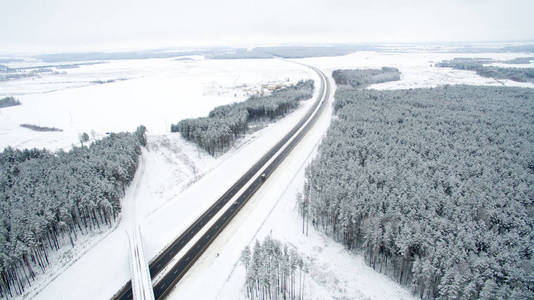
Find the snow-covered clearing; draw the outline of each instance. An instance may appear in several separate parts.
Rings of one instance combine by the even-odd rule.
[[[43,299],[108,299],[129,279],[128,242],[125,232],[133,221],[140,225],[145,252],[149,261],[177,236],[270,147],[292,127],[308,109],[312,101],[306,101],[299,109],[275,123],[242,139],[226,154],[213,158],[175,134],[167,133],[170,125],[184,118],[206,115],[212,107],[246,99],[247,95],[283,82],[309,78],[318,79],[315,73],[305,67],[280,60],[206,60],[194,57],[192,60],[154,59],[127,61],[114,61],[67,70],[68,74],[58,74],[40,78],[0,83],[0,96],[15,95],[24,105],[0,109],[0,146],[61,148],[67,148],[77,142],[80,131],[99,137],[109,131],[132,130],[141,123],[148,127],[148,146],[143,152],[140,166],[123,202],[123,211],[116,229],[87,237],[73,249],[63,246],[64,252],[58,253],[52,272],[47,272],[25,297]],[[353,255],[309,226],[309,237],[301,235],[301,221],[296,210],[295,194],[303,188],[305,166],[315,155],[317,146],[329,125],[331,113],[330,107],[312,130],[204,254],[168,298],[205,299],[234,299],[243,297],[244,268],[238,262],[241,249],[268,234],[292,245],[306,258],[310,271],[306,279],[306,298],[393,299],[411,299],[407,291],[365,265],[361,256]],[[432,67],[433,63],[456,57],[489,57],[505,60],[528,55],[518,53],[472,54],[413,52],[396,53],[361,52],[339,57],[302,59],[298,61],[321,68],[329,76],[334,69],[364,68],[388,66],[398,67],[402,74],[402,81],[379,84],[371,87],[387,89],[426,87],[444,84],[472,84],[534,86],[505,80],[501,81],[480,77],[473,72]],[[35,132],[19,127],[20,122],[62,128],[64,132]],[[91,81],[124,78],[128,79],[96,85]]]

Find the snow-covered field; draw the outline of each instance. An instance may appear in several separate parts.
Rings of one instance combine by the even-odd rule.
[[[143,151],[141,165],[123,201],[122,219],[114,230],[92,236],[83,244],[58,255],[61,265],[39,280],[27,297],[41,299],[109,299],[129,277],[127,231],[133,221],[140,225],[148,261],[184,229],[300,118],[311,104],[308,100],[297,110],[285,118],[240,140],[232,150],[221,156],[213,158],[169,131],[170,124],[185,118],[205,115],[215,106],[243,100],[250,94],[274,85],[309,78],[318,79],[315,73],[305,67],[281,60],[206,60],[195,57],[191,60],[157,59],[114,61],[66,70],[67,74],[57,74],[34,79],[0,82],[0,97],[13,95],[21,100],[21,106],[0,109],[0,146],[61,148],[69,148],[71,144],[78,143],[78,136],[82,131],[98,137],[110,131],[132,130],[141,123],[147,126],[149,145]],[[241,249],[268,234],[292,245],[305,257],[310,268],[306,281],[307,298],[322,299],[337,298],[360,299],[410,299],[409,293],[390,280],[367,267],[360,256],[353,255],[311,228],[307,238],[300,233],[301,224],[296,211],[295,195],[302,189],[305,166],[313,157],[321,137],[325,134],[331,115],[329,110],[281,166],[265,184],[238,216],[216,240],[174,290],[169,298],[237,299],[243,297],[244,268],[238,262]],[[410,52],[398,53],[361,52],[339,57],[302,59],[298,61],[321,68],[327,75],[334,69],[394,66],[402,72],[402,81],[379,84],[372,87],[386,89],[425,87],[446,84],[469,84],[534,86],[505,80],[500,81],[479,77],[474,72],[432,67],[433,63],[456,57],[489,57],[497,59],[509,59],[529,55],[495,53],[471,54]],[[20,122],[62,128],[63,132],[36,132],[19,127]],[[103,84],[91,83],[97,80],[110,80],[125,79]]]
[[[169,132],[171,125],[182,119],[206,115],[213,107],[243,100],[252,94],[263,91],[277,84],[293,82],[308,76],[303,67],[278,60],[207,60],[197,58],[190,60],[163,59],[119,60],[91,65],[83,65],[78,68],[61,70],[66,73],[45,75],[20,80],[0,81],[0,97],[14,96],[23,103],[19,106],[0,109],[0,150],[9,145],[19,148],[45,147],[51,149],[68,148],[74,143],[78,143],[80,133],[86,132],[91,136],[99,137],[110,131],[133,131],[139,125],[145,125],[151,134],[159,134]],[[62,129],[64,132],[35,132],[19,126],[24,123]],[[93,83],[100,80],[104,82],[110,80],[117,81],[101,84]]]
[[[411,51],[402,53],[386,52],[359,52],[339,57],[306,58],[302,61],[320,68],[326,72],[330,73],[334,70],[339,69],[368,68],[379,68],[383,66],[395,67],[399,69],[401,73],[401,80],[374,85],[372,88],[379,89],[401,89],[431,87],[448,84],[459,84],[505,86],[511,86],[534,87],[533,83],[524,83],[507,80],[499,80],[478,76],[474,71],[460,70],[456,70],[449,68],[434,67],[434,64],[445,60],[449,60],[457,57],[472,58],[493,58],[496,60],[507,60],[519,57],[527,57],[532,55],[528,53],[433,53],[421,51]],[[529,65],[522,65],[520,66],[534,68],[534,62]],[[507,67],[515,67],[518,65],[504,65]]]

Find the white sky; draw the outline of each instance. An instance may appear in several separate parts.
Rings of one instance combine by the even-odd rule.
[[[269,0],[265,1],[251,0],[82,0],[0,0],[0,52],[13,51],[35,51],[143,47],[148,48],[174,46],[196,46],[200,45],[239,46],[281,43],[385,42],[476,41],[534,40],[534,23],[531,18],[534,11],[534,0],[307,0]]]

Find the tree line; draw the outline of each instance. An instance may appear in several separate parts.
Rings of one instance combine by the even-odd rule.
[[[301,206],[317,228],[354,251],[361,252],[370,266],[411,289],[413,293],[424,299],[534,299],[534,293],[534,227],[534,105],[534,90],[522,88],[461,86],[386,91],[360,90],[345,86],[338,87],[335,96],[334,110],[336,115],[319,149],[319,155],[306,170],[306,181]]]
[[[303,272],[307,271],[303,260],[295,249],[291,248],[277,240],[267,236],[263,242],[256,241],[252,252],[248,246],[243,250],[240,259],[246,270],[246,279],[245,286],[247,298],[254,299],[303,299]]]
[[[507,79],[518,82],[530,82],[534,83],[534,68],[514,68],[512,67],[506,68],[494,66],[485,66],[484,64],[490,63],[495,61],[488,59],[466,58],[455,58],[452,60],[446,60],[436,64],[437,67],[447,67],[455,69],[476,71],[474,72],[483,77],[498,79]],[[514,60],[504,61],[504,63],[512,64],[523,63],[529,63],[532,58],[528,57],[526,58],[518,58]]]
[[[24,123],[19,125],[21,127],[36,131],[43,132],[62,132],[63,130],[59,128],[54,127],[40,126],[32,124],[28,124]]]
[[[0,100],[0,108],[2,108],[12,106],[21,105],[21,102],[17,99],[11,96],[7,97],[5,97],[1,99]]]
[[[531,61],[534,61],[534,57],[519,57],[512,59],[503,61],[501,62],[508,64],[530,64]]]
[[[50,262],[48,258],[49,252],[58,250],[64,243],[74,245],[78,236],[107,227],[111,227],[121,210],[120,198],[124,196],[126,186],[131,182],[137,169],[141,146],[146,145],[145,128],[141,125],[135,133],[112,133],[103,139],[94,141],[88,146],[74,147],[68,152],[61,150],[52,154],[49,150],[30,149],[18,150],[9,147],[0,153],[0,296],[5,297],[21,294],[31,283],[38,271],[44,272]]]
[[[401,73],[398,69],[391,67],[383,67],[380,69],[353,69],[337,70],[333,71],[332,76],[335,81],[337,85],[349,85],[355,88],[363,88],[371,84],[400,80]]]
[[[266,119],[271,121],[278,117],[283,116],[298,107],[300,100],[312,98],[313,94],[314,86],[313,80],[299,81],[297,84],[274,90],[270,95],[264,96],[255,95],[243,102],[216,107],[210,112],[208,117],[182,120],[176,124],[171,125],[171,132],[180,132],[183,137],[187,140],[192,141],[211,155],[227,151],[234,142],[239,136],[247,131],[250,122],[262,120]]]

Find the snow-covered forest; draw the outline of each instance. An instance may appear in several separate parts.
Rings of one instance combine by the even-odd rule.
[[[367,86],[371,84],[400,80],[401,73],[398,69],[390,67],[383,67],[380,69],[365,69],[343,70],[337,70],[333,71],[332,76],[338,85],[349,85],[355,88],[362,88]]]
[[[21,105],[21,102],[13,97],[5,97],[1,99],[0,100],[0,108],[12,106]]]
[[[26,128],[32,130],[42,132],[60,132],[63,130],[58,128],[53,127],[41,126],[32,124],[28,124],[24,123],[25,124],[20,124],[20,127]]]
[[[411,289],[413,293],[424,299],[444,298],[459,299],[534,299],[534,229],[534,127],[534,90],[521,88],[469,86],[460,85],[433,88],[385,91],[355,89],[348,86],[337,86],[334,108],[336,116],[319,148],[319,155],[307,169],[303,200],[313,225],[353,251],[362,253],[370,266]]]
[[[519,82],[534,82],[534,68],[524,68],[510,67],[506,68],[494,66],[488,66],[484,65],[495,61],[491,59],[469,58],[454,58],[454,59],[440,62],[435,65],[438,67],[447,67],[462,70],[468,70],[475,71],[479,75],[485,77],[497,79],[507,79]],[[533,59],[530,57],[526,57],[505,61],[502,63],[510,64],[529,63]]]
[[[252,250],[248,246],[241,252],[241,261],[246,269],[246,279],[245,283],[246,297],[252,299],[302,299],[303,293],[303,272],[306,272],[306,267],[303,260],[296,250],[291,248],[277,240],[267,236],[262,243],[257,240]]]
[[[221,106],[217,107],[210,112],[208,117],[181,120],[178,124],[171,125],[171,132],[180,132],[185,139],[193,141],[201,148],[205,150],[212,155],[228,150],[239,135],[245,133],[248,128],[250,122],[266,119],[272,120],[278,117],[283,116],[298,107],[300,100],[308,99],[313,96],[314,84],[312,80],[301,81],[294,85],[274,90],[270,95],[264,96],[252,96],[244,102]]]
[[[504,61],[503,62],[503,63],[510,64],[530,64],[531,61],[534,61],[534,57],[518,57],[516,58]]]
[[[107,227],[111,227],[121,210],[121,198],[124,194],[125,188],[133,178],[137,168],[141,147],[146,144],[145,128],[141,125],[135,133],[112,133],[103,139],[94,141],[88,146],[88,134],[82,135],[80,147],[73,147],[69,152],[61,151],[52,153],[47,150],[30,149],[18,150],[8,147],[0,155],[0,296],[4,297],[22,293],[27,286],[31,285],[36,269],[44,272],[49,264],[48,253],[56,250],[65,243],[74,246],[78,236]]]

